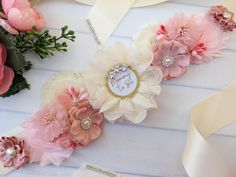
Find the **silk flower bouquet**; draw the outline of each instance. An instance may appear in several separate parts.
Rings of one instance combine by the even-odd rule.
[[[54,36],[50,34],[49,30],[45,29],[45,19],[43,15],[32,6],[32,1],[26,0],[0,0],[0,97],[8,97],[17,93],[24,89],[29,89],[30,85],[29,84],[23,75],[27,71],[29,71],[32,67],[32,63],[26,60],[24,54],[28,52],[32,52],[39,56],[39,58],[44,59],[50,56],[53,56],[55,52],[60,52],[58,51],[67,52],[67,44],[64,40],[74,41],[76,37],[74,31],[68,29],[68,25],[61,28],[61,35],[57,36]]]

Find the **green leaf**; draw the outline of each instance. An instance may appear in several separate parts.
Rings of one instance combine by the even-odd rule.
[[[14,95],[24,89],[29,89],[30,87],[30,86],[27,82],[25,78],[20,74],[15,74],[12,86],[10,88],[7,93],[6,93],[2,95],[0,95],[0,97],[4,97],[2,98],[8,97],[12,95]]]
[[[7,65],[17,72],[21,71],[22,72],[26,69],[24,68],[28,68],[29,64],[29,62],[26,62],[25,58],[22,53],[18,50],[17,49],[13,44],[10,39],[11,36],[9,35],[4,33],[4,31],[0,30],[0,42],[3,43],[7,50],[7,61],[6,65]]]

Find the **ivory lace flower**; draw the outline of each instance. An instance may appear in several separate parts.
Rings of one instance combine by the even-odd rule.
[[[0,159],[3,163],[4,167],[14,167],[18,169],[19,168],[29,162],[29,153],[26,149],[25,144],[23,140],[20,140],[15,137],[1,137],[0,140]]]
[[[155,100],[155,96],[160,94],[161,88],[159,85],[162,79],[162,74],[159,68],[150,66],[152,62],[152,53],[148,50],[141,50],[133,48],[125,48],[122,44],[118,43],[115,46],[98,52],[95,56],[91,64],[83,74],[84,82],[89,94],[89,100],[94,109],[99,109],[101,113],[104,113],[105,118],[111,121],[114,121],[122,117],[127,119],[135,123],[139,123],[145,119],[147,111],[147,109],[154,108],[158,108]]]
[[[160,44],[154,51],[154,56],[153,65],[159,67],[162,71],[164,79],[164,80],[168,80],[179,77],[180,76],[184,74],[187,70],[187,68],[190,63],[190,57],[187,46],[184,45],[177,41],[165,41]]]

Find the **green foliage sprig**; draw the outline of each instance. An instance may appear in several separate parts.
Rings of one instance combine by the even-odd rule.
[[[75,37],[75,32],[71,30],[68,30],[68,26],[65,26],[61,28],[61,32],[60,36],[54,36],[49,33],[49,30],[45,30],[41,32],[37,31],[36,27],[33,27],[33,31],[27,32],[21,32],[17,35],[13,37],[13,43],[18,50],[22,53],[24,53],[30,51],[35,53],[40,56],[41,59],[43,59],[50,55],[51,56],[53,56],[56,51],[67,51],[68,44],[63,40],[75,41],[76,35]]]

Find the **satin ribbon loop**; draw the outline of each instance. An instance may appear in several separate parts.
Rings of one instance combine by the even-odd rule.
[[[189,131],[184,153],[183,158],[183,163],[185,168],[187,172],[190,177],[235,177],[236,173],[233,169],[224,159],[222,155],[218,152],[207,142],[206,138],[216,132],[228,125],[236,121],[236,84],[235,86],[230,87],[219,93],[200,103],[193,108],[191,115],[191,119]]]

